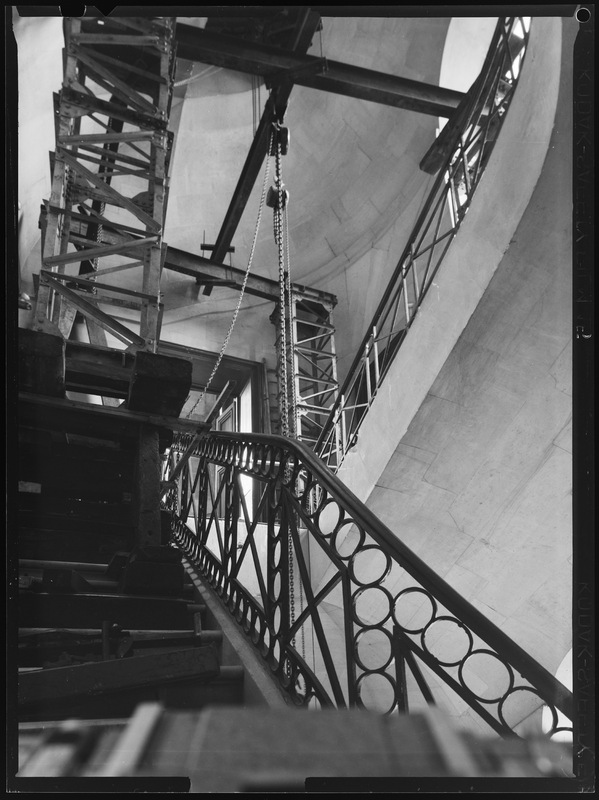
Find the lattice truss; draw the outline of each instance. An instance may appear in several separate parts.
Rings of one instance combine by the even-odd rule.
[[[332,316],[332,309],[328,304],[311,302],[293,289],[288,306],[289,311],[286,321],[286,349],[289,407],[289,429],[292,436],[313,447],[318,439],[329,416],[332,407],[338,395],[338,385],[335,340],[335,329]],[[282,340],[279,313],[277,308],[271,319],[277,326],[276,346],[279,365],[282,358]],[[283,405],[279,398],[279,412],[283,414]]]
[[[92,344],[106,344],[106,330],[130,348],[155,351],[161,323],[160,276],[165,250],[162,239],[168,192],[168,171],[173,135],[167,128],[175,74],[174,19],[120,18],[111,20],[87,19],[65,19],[64,79],[60,93],[55,98],[56,152],[51,154],[52,186],[50,201],[44,201],[40,223],[42,230],[42,258],[34,320],[34,329],[57,332],[68,338],[77,310],[85,316]],[[128,323],[117,321],[117,314]]]
[[[293,378],[295,382],[296,412],[298,438],[313,447],[317,440],[337,396],[338,390],[334,329],[331,312],[324,315],[310,308],[304,303],[299,303],[296,295],[292,299],[292,307],[294,331],[293,344]]]

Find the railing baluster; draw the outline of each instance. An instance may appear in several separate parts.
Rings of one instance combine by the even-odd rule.
[[[407,285],[407,277],[409,268],[405,263],[402,267],[402,290],[404,301],[404,307],[406,318],[407,325],[410,323],[410,305],[408,296]]]
[[[197,565],[257,647],[284,688],[296,704],[345,707],[374,703],[384,705],[386,714],[407,710],[406,675],[408,669],[427,703],[435,704],[438,687],[430,687],[420,665],[432,671],[445,690],[457,694],[496,734],[513,735],[517,720],[510,720],[510,705],[525,697],[550,708],[557,729],[557,710],[572,718],[574,698],[566,688],[440,578],[391,532],[300,442],[269,435],[213,433],[199,441],[192,460],[187,462],[178,479],[181,484],[192,484],[193,465],[198,458],[199,518],[195,534],[186,525],[187,519],[178,515],[171,485],[165,501],[173,520],[173,541]],[[290,617],[289,578],[287,558],[289,537],[293,545],[306,603],[293,622]],[[311,574],[300,545],[300,528],[305,529],[315,553],[321,553],[328,569],[319,589],[311,584]],[[481,671],[481,658],[496,676],[492,696],[477,696],[477,684],[469,685],[473,661],[478,664],[473,674]],[[324,665],[309,665],[293,642],[299,632],[313,635]],[[265,488],[254,512],[244,500],[242,475],[255,480]],[[434,631],[440,628],[446,638],[451,629],[456,653],[449,658],[436,649]],[[254,566],[253,589],[243,584],[242,565]],[[238,551],[239,524],[244,524],[247,539]],[[339,610],[343,620],[336,625],[326,608]],[[266,575],[262,571],[258,549],[266,548]],[[423,622],[415,623],[414,613],[428,608]],[[166,462],[174,472],[177,460],[171,451]],[[175,454],[185,449],[184,439],[173,443]],[[218,486],[213,486],[217,470],[222,470]],[[332,593],[341,590],[341,606]],[[327,635],[332,625],[336,637]]]
[[[379,358],[377,336],[377,329],[374,325],[372,332],[373,361],[374,367],[375,386],[379,385],[380,372],[379,367]]]

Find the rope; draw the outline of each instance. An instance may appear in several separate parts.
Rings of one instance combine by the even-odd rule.
[[[214,378],[221,363],[230,340],[242,302],[249,277],[254,256],[255,250],[266,194],[266,190],[270,168],[270,160],[267,154],[263,184],[257,219],[254,234],[247,266],[242,284],[238,301],[231,320],[229,328],[213,369],[203,390],[193,406],[186,416],[189,418],[197,406],[204,398]],[[270,151],[270,142],[269,140],[268,151]]]

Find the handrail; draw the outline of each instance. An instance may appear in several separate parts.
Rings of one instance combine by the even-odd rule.
[[[422,303],[465,216],[488,161],[515,90],[528,43],[530,18],[514,17],[499,20],[481,72],[459,107],[421,163],[422,170],[431,171],[439,165],[440,154],[445,156],[439,171],[383,295],[315,444],[315,452],[333,469],[339,468],[347,452],[355,442],[357,433]]]
[[[434,692],[420,668],[430,671],[501,735],[512,735],[519,720],[512,719],[523,691],[534,706],[548,705],[553,715],[553,734],[558,730],[558,710],[572,720],[573,695],[542,666],[451,587],[389,529],[301,442],[266,434],[208,433],[199,441],[177,488],[171,488],[164,506],[171,511],[173,540],[199,568],[261,651],[274,674],[299,706],[316,701],[322,706],[364,706],[387,712],[407,709],[405,667],[410,668],[426,700],[433,703]],[[482,696],[472,675],[473,662],[502,675],[496,697]],[[311,585],[311,561],[306,555],[302,535],[329,566],[319,585]],[[175,437],[165,475],[176,468],[177,459],[188,446],[187,436]],[[325,607],[327,603],[342,611],[342,623],[332,631]],[[312,666],[296,640],[307,635],[316,654]],[[439,649],[444,634],[452,641],[450,658]],[[262,491],[249,499],[247,481]],[[428,622],[414,622],[428,608]],[[298,609],[298,587],[305,599]],[[332,648],[333,634],[343,641]],[[377,652],[382,660],[373,666],[372,659]],[[409,598],[420,602],[411,609]]]

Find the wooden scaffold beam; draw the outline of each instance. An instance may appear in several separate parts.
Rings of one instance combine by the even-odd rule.
[[[52,198],[44,203],[42,263],[33,323],[34,329],[69,336],[76,310],[83,314],[96,344],[106,344],[106,331],[118,337],[129,349],[156,352],[161,318],[160,277],[166,248],[162,241],[168,191],[168,170],[173,136],[167,129],[174,82],[174,19],[69,19],[65,20],[64,80],[56,104],[56,151],[52,159]],[[112,307],[129,309],[126,325],[115,320],[109,311]],[[96,275],[112,275],[108,283],[98,284]]]

